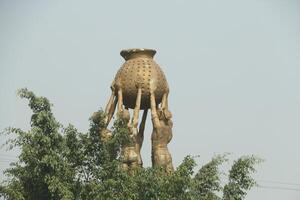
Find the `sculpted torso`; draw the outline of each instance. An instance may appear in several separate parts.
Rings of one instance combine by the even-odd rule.
[[[172,137],[172,124],[169,124],[164,121],[165,120],[160,120],[160,126],[158,127],[154,127],[153,132],[151,137],[153,144],[153,146],[158,147],[166,147],[169,142],[171,141]]]

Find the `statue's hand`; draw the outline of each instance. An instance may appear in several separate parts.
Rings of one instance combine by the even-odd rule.
[[[116,89],[120,90],[118,89],[122,88],[122,84],[120,78],[118,78],[118,79],[114,81],[114,84],[116,88]]]
[[[155,79],[151,79],[150,82],[150,93],[154,93],[157,88],[156,81]]]
[[[137,89],[142,88],[143,79],[140,77],[139,76],[135,82],[135,85]]]

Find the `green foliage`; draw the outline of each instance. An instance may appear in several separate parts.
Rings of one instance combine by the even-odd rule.
[[[195,199],[204,200],[217,200],[221,199],[216,195],[216,192],[220,192],[222,189],[220,182],[220,174],[218,168],[221,164],[227,160],[224,154],[224,156],[219,155],[219,156],[214,157],[211,161],[203,166],[202,167],[195,176],[194,179],[194,183],[193,194],[195,198]]]
[[[17,146],[22,149],[18,162],[12,164],[12,168],[6,170],[6,174],[11,177],[6,186],[1,188],[1,193],[8,199],[69,199],[73,198],[73,194],[72,190],[73,186],[73,177],[76,175],[75,172],[62,154],[65,148],[65,144],[64,137],[59,133],[60,125],[55,119],[51,111],[51,105],[47,99],[43,97],[37,97],[31,92],[26,89],[22,89],[18,93],[21,97],[29,100],[29,105],[33,112],[31,119],[31,129],[27,132],[19,129],[11,128],[7,129],[7,133],[14,133],[17,137],[10,141],[11,147]]]
[[[248,190],[249,190],[256,184],[255,181],[250,175],[252,172],[256,172],[254,166],[262,161],[258,158],[254,156],[244,156],[235,161],[232,167],[229,172],[229,182],[225,185],[223,199],[226,200],[240,200],[244,199],[246,195]]]
[[[31,119],[31,128],[28,132],[15,128],[9,128],[4,132],[16,137],[6,142],[10,149],[17,147],[21,150],[18,161],[11,164],[11,168],[5,171],[7,178],[0,186],[0,196],[10,200],[27,199],[31,200],[46,199],[88,199],[145,200],[151,199],[172,200],[219,200],[223,192],[223,200],[241,200],[256,182],[250,176],[255,170],[254,166],[260,161],[256,158],[250,156],[241,158],[234,162],[229,172],[229,179],[223,189],[220,176],[220,165],[228,159],[223,155],[214,157],[211,161],[201,167],[199,171],[194,174],[196,163],[192,157],[187,156],[174,172],[168,173],[160,168],[145,168],[137,170],[133,173],[126,173],[120,170],[120,150],[122,145],[128,142],[128,134],[125,122],[117,119],[112,127],[113,137],[107,142],[102,142],[99,133],[104,127],[104,114],[101,110],[95,113],[90,119],[90,130],[86,133],[81,133],[72,125],[64,127],[54,118],[49,101],[43,97],[38,97],[32,92],[22,88],[18,93],[20,97],[28,99],[33,113]]]

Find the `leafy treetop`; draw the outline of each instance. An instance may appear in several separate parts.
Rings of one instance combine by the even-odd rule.
[[[22,88],[17,94],[22,98],[26,98],[33,113],[30,122],[31,128],[27,132],[17,128],[7,128],[3,133],[16,136],[5,143],[11,148],[20,148],[21,152],[16,163],[11,163],[11,167],[5,171],[7,179],[0,184],[0,196],[10,200],[19,200],[62,199],[66,200],[73,199],[87,199],[146,200],[150,199],[173,200],[240,200],[244,199],[247,193],[256,183],[251,175],[255,170],[255,165],[261,161],[253,156],[245,156],[236,160],[229,171],[228,180],[224,185],[221,181],[219,166],[228,160],[225,155],[216,156],[209,162],[201,167],[199,171],[193,172],[196,164],[192,156],[187,156],[173,173],[166,173],[162,168],[143,168],[131,173],[124,172],[119,168],[120,164],[119,158],[121,146],[128,141],[126,124],[120,119],[116,120],[112,128],[113,136],[108,142],[101,141],[99,134],[104,127],[104,113],[100,110],[94,113],[90,120],[90,130],[86,133],[81,133],[72,125],[64,127],[56,120],[51,111],[51,105],[47,98],[36,96],[33,92]]]

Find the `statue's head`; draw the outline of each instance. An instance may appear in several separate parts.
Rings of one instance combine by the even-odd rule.
[[[163,111],[164,117],[168,120],[170,120],[172,117],[172,113],[168,110],[164,109]]]
[[[157,113],[159,120],[163,120],[164,119],[164,115],[162,110],[160,107],[158,110],[157,108]]]
[[[130,114],[128,109],[125,109],[121,111],[120,116],[125,122],[129,122],[130,120]]]
[[[169,121],[171,120],[172,116],[172,114],[169,110],[163,109],[160,108],[157,113],[158,113],[158,117],[160,120]]]

